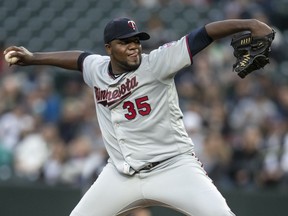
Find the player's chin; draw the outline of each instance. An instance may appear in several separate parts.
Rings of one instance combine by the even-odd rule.
[[[129,63],[130,64],[140,64],[141,60],[141,56],[139,55],[131,55],[129,56],[128,56],[127,60]]]
[[[133,59],[135,60],[131,61],[132,60],[128,61],[129,68],[132,70],[136,70],[140,65],[141,61],[140,57],[139,59]]]
[[[132,63],[134,64],[130,63],[129,64],[129,71],[133,71],[137,69],[138,69],[139,65],[140,67],[140,62],[136,63]]]

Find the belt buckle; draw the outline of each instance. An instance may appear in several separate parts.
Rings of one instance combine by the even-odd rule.
[[[144,168],[149,169],[150,169],[154,167],[154,163],[150,163]]]
[[[139,170],[139,171],[144,170],[149,170],[158,165],[159,164],[161,163],[159,162],[153,162],[146,165],[146,166]]]

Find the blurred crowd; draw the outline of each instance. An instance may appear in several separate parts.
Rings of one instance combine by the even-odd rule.
[[[279,24],[275,15],[281,13],[281,7],[271,6],[271,1],[260,0],[254,1],[236,0],[232,1],[194,0],[181,0],[178,4],[195,8],[211,7],[210,20],[218,12],[212,9],[213,4],[223,5],[224,18],[256,18],[264,21],[273,27],[277,33],[273,44],[270,63],[264,70],[260,70],[242,79],[232,72],[232,66],[235,60],[229,38],[223,39],[214,43],[193,58],[193,65],[180,71],[175,79],[186,128],[195,145],[195,151],[207,172],[217,186],[226,189],[234,188],[253,189],[269,188],[273,187],[288,188],[288,57],[285,50],[287,43],[287,20]],[[50,185],[64,184],[80,187],[84,190],[96,179],[106,162],[108,157],[104,147],[95,112],[93,93],[84,83],[80,73],[65,71],[57,68],[41,66],[19,67],[15,66],[9,67],[1,56],[0,67],[0,181],[12,181],[43,182]],[[147,20],[145,27],[152,37],[151,41],[142,44],[145,52],[182,36],[177,33],[177,26],[173,29],[166,26],[165,21],[159,14],[153,13]],[[152,0],[138,0],[132,2],[139,7],[149,9],[158,6],[167,8],[172,1]],[[4,42],[1,49],[6,48]]]

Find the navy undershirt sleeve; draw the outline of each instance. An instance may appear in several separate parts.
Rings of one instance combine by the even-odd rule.
[[[93,53],[87,52],[83,52],[83,54],[82,52],[78,58],[77,62],[78,68],[78,70],[82,72],[83,68],[83,64],[84,60],[87,56],[91,55]]]
[[[199,52],[205,48],[210,44],[214,41],[213,40],[208,34],[204,26],[202,27],[201,27],[192,31],[192,32],[187,35],[188,39],[188,45],[191,53],[193,57],[194,56]]]

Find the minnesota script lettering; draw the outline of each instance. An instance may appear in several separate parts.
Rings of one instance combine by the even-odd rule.
[[[133,89],[138,86],[138,81],[137,83],[136,77],[134,77],[130,79],[128,77],[123,83],[116,87],[116,89],[110,90],[103,90],[95,86],[94,86],[96,101],[104,106],[110,106],[125,98],[131,94]]]

